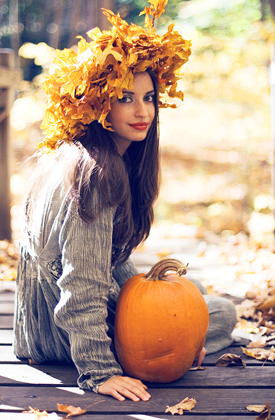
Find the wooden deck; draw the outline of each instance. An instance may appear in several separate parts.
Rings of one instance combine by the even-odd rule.
[[[206,357],[204,362],[205,370],[191,371],[179,380],[170,384],[148,384],[152,397],[149,402],[140,402],[136,403],[131,401],[119,402],[112,398],[86,391],[80,391],[76,385],[77,374],[76,369],[70,366],[50,365],[29,365],[27,361],[23,362],[16,359],[12,351],[12,334],[14,292],[1,291],[0,296],[0,420],[13,420],[36,417],[22,414],[22,410],[29,410],[29,406],[49,412],[57,412],[57,403],[71,405],[85,409],[88,413],[75,417],[82,420],[109,419],[115,420],[134,419],[146,420],[171,418],[171,414],[165,414],[166,405],[172,406],[178,403],[186,397],[197,399],[197,404],[191,412],[184,411],[184,415],[190,420],[197,420],[201,419],[210,420],[254,420],[259,414],[246,411],[246,405],[264,405],[267,400],[275,413],[275,366],[270,362],[264,363],[243,355],[243,359],[248,364],[245,368],[235,365],[228,367],[216,367],[215,363],[223,353],[232,353],[242,355],[240,344],[245,345],[245,341],[237,343],[221,352]],[[65,418],[66,414],[59,412],[60,418]],[[275,414],[270,418],[275,420]]]

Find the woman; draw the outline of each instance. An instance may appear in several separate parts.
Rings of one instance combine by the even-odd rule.
[[[51,101],[42,124],[47,136],[39,146],[56,152],[40,154],[25,204],[26,226],[26,239],[22,246],[17,281],[17,304],[15,318],[15,354],[20,358],[28,358],[37,363],[51,360],[73,362],[79,371],[79,387],[115,397],[122,402],[126,398],[147,401],[150,397],[146,386],[138,380],[124,376],[121,368],[116,359],[113,343],[113,328],[116,303],[120,288],[125,281],[138,272],[128,258],[132,251],[148,237],[153,219],[152,207],[158,193],[159,172],[158,123],[159,92],[182,98],[181,92],[176,91],[179,68],[188,60],[191,46],[169,27],[168,33],[161,37],[155,34],[150,16],[158,16],[163,8],[145,8],[147,20],[147,32],[134,25],[128,25],[117,16],[105,11],[114,28],[104,33],[94,30],[90,35],[93,42],[80,41],[78,55],[71,50],[57,53],[55,72],[46,79],[45,87]],[[217,348],[216,336],[214,341],[215,351],[230,344],[231,322],[229,326],[220,328],[226,338]],[[210,319],[217,306],[209,302]],[[205,351],[203,351],[198,362],[202,361]]]

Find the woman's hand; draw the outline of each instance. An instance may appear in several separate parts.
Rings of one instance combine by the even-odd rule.
[[[193,366],[196,367],[200,367],[203,361],[206,354],[206,349],[203,347],[201,351],[198,356],[193,363]]]
[[[98,393],[106,395],[110,395],[119,400],[120,401],[124,401],[126,397],[134,401],[148,401],[151,396],[147,391],[148,388],[139,380],[128,377],[122,376],[114,376],[102,384],[98,386]]]

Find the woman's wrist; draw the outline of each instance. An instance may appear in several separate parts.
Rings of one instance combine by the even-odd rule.
[[[112,376],[105,378],[101,380],[95,381],[95,383],[92,389],[95,393],[98,393],[98,390],[99,386],[103,385],[106,381],[118,375],[112,375]]]

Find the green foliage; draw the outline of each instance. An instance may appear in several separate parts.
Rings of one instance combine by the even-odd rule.
[[[116,0],[116,12],[119,12],[121,16],[129,23],[134,23],[143,26],[144,24],[144,15],[140,16],[139,17],[139,13],[148,5],[148,0]],[[157,23],[157,26],[165,25],[169,21],[173,20],[177,18],[180,5],[185,1],[190,1],[188,0],[169,0],[168,4],[167,4],[165,12],[159,19]]]

